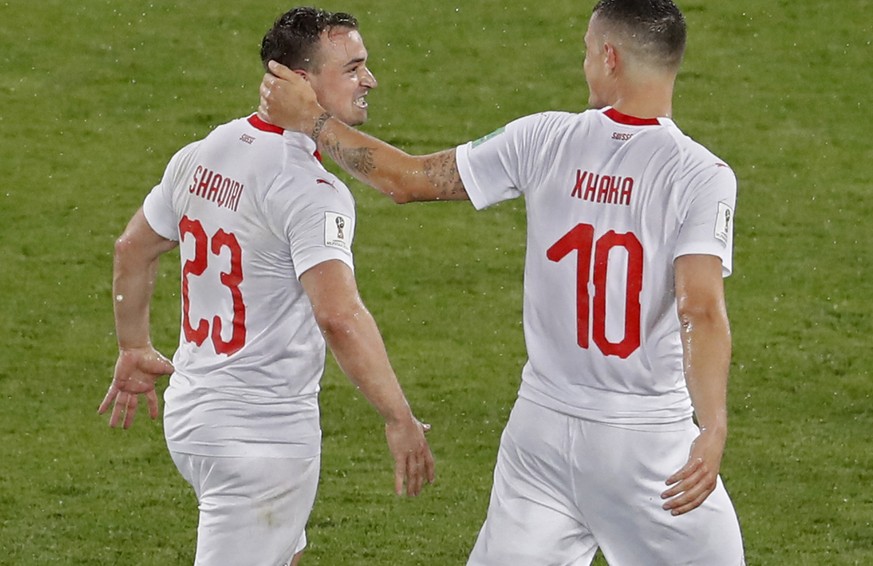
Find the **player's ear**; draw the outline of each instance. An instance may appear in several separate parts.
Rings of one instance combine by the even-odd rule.
[[[274,60],[270,60],[267,64],[267,68],[268,72],[275,76],[280,78],[287,77],[287,75],[293,73],[298,75],[308,82],[309,78],[310,72],[304,69],[292,69]]]
[[[611,73],[615,72],[617,66],[619,62],[620,56],[618,52],[613,45],[609,43],[604,43],[604,51],[605,63],[607,72],[611,74]]]

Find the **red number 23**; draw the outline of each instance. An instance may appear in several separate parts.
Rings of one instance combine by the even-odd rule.
[[[220,273],[220,281],[231,293],[233,304],[232,335],[226,342],[222,337],[222,319],[217,315],[213,317],[211,336],[216,353],[229,356],[240,350],[244,346],[246,338],[246,309],[239,286],[243,279],[242,266],[242,251],[235,235],[220,229],[212,236],[211,242],[199,220],[193,220],[184,215],[180,222],[180,238],[184,240],[189,233],[194,238],[195,252],[193,258],[185,261],[182,272],[183,332],[186,340],[201,346],[210,333],[208,320],[202,319],[198,320],[196,328],[192,325],[190,318],[189,278],[203,275],[207,267],[210,254],[217,257],[221,254],[222,248],[228,248],[230,255],[230,271]]]

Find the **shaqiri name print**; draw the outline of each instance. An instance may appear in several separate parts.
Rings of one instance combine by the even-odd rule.
[[[188,188],[188,192],[215,203],[217,206],[227,208],[235,212],[237,210],[244,187],[240,182],[216,172],[199,164],[195,170],[192,181]]]

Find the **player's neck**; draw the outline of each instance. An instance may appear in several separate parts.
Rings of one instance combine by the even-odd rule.
[[[619,90],[612,105],[616,110],[624,114],[640,118],[672,117],[672,105],[673,85],[672,81],[639,81],[632,84],[624,85]]]

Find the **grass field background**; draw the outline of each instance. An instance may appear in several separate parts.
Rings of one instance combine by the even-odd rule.
[[[254,110],[260,76],[258,42],[275,17],[292,5],[277,2],[0,1],[0,457],[0,565],[183,565],[192,563],[196,521],[195,500],[166,453],[160,422],[142,418],[130,432],[110,430],[95,410],[109,382],[115,357],[110,285],[112,244],[175,150],[221,123]],[[873,260],[873,142],[873,5],[867,0],[824,3],[805,0],[680,1],[689,22],[689,48],[677,88],[674,116],[680,127],[731,163],[739,178],[734,274],[725,284],[735,338],[730,395],[731,431],[722,471],[741,519],[749,565],[873,565],[873,403],[871,399]],[[465,203],[397,206],[350,180],[358,201],[357,270],[362,296],[380,324],[394,364],[417,414],[435,427],[429,437],[438,462],[438,482],[417,500],[398,499],[391,494],[391,466],[377,415],[330,362],[323,381],[324,468],[304,565],[462,565],[484,517],[498,438],[514,397],[524,356],[520,322],[524,219],[523,202],[507,203],[477,214]],[[433,2],[333,0],[320,5],[358,15],[380,87],[369,96],[371,121],[363,128],[412,152],[431,152],[480,136],[519,116],[547,109],[582,110],[588,97],[581,70],[582,38],[592,2]],[[153,341],[169,356],[177,340],[178,282],[176,257],[166,257],[154,302]]]

